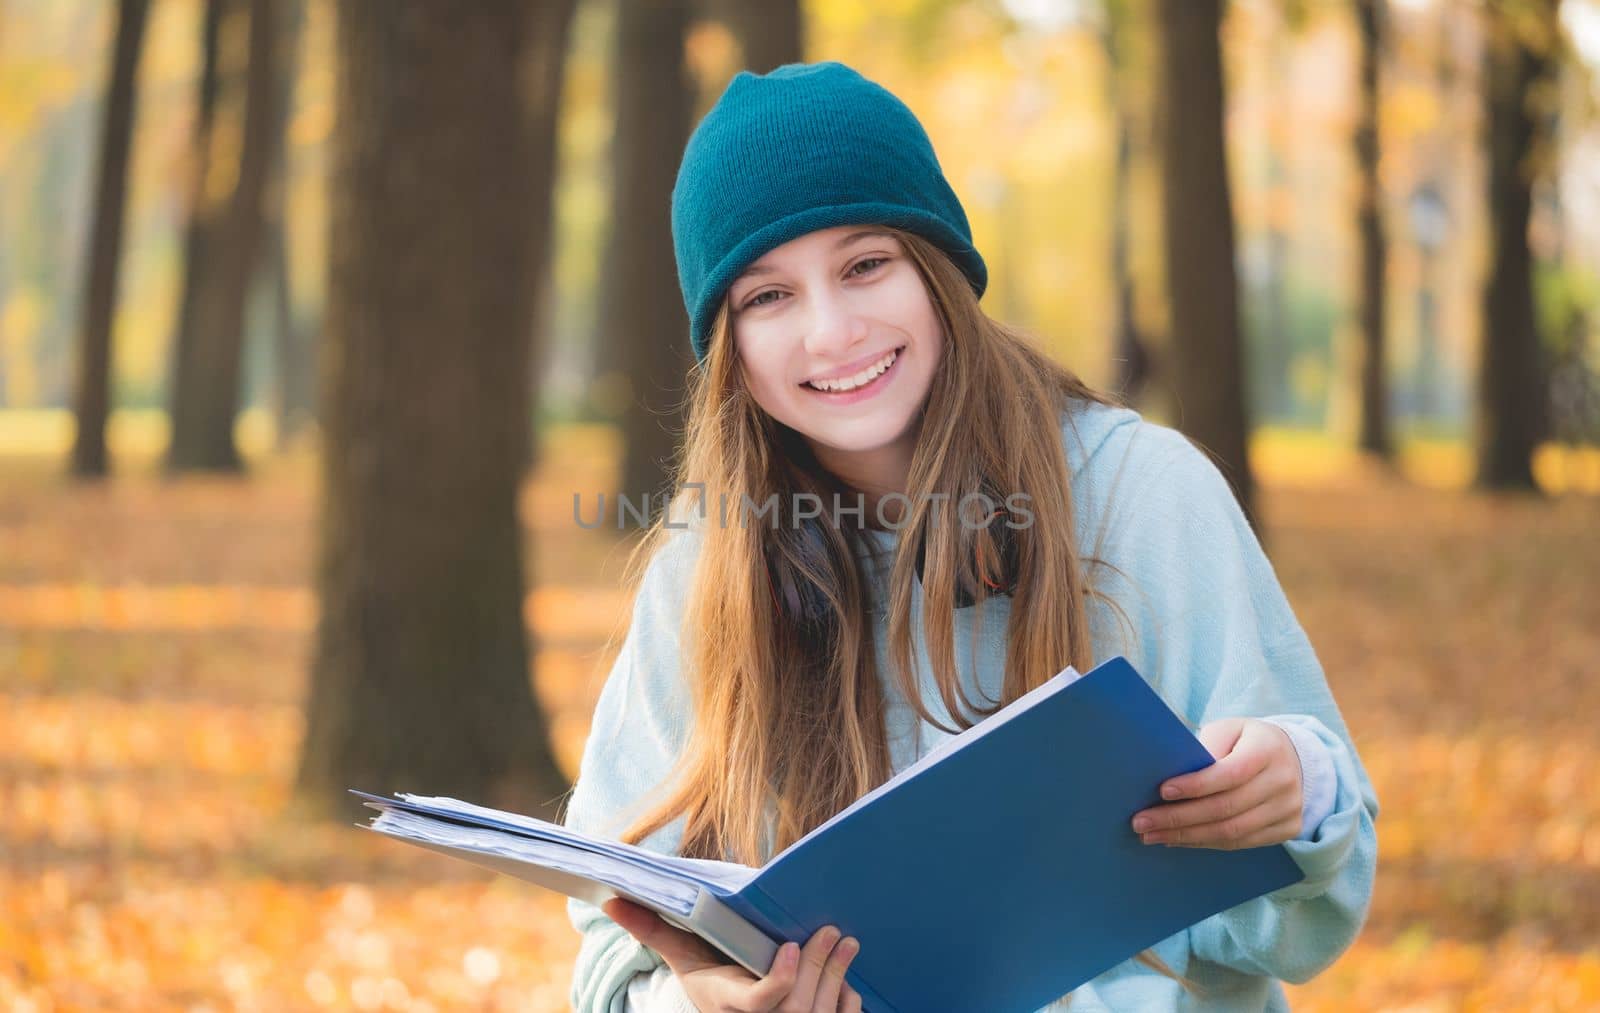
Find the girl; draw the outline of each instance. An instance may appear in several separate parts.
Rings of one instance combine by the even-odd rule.
[[[661,851],[758,865],[923,754],[1059,672],[1124,653],[1219,759],[1213,766],[1162,785],[1163,803],[1133,816],[1129,829],[1150,846],[1241,848],[1285,842],[1305,880],[1202,921],[1063,997],[1074,1010],[1285,1010],[1282,980],[1303,982],[1331,963],[1357,934],[1371,896],[1377,800],[1306,637],[1221,474],[1194,445],[1095,391],[978,308],[988,278],[964,214],[916,117],[892,94],[835,61],[736,76],[687,144],[671,203],[675,252],[696,355],[677,494],[632,559],[638,587],[628,633],[598,702],[566,822]],[[757,978],[646,910],[621,900],[568,906],[582,940],[570,996],[577,1010],[860,1010],[860,998],[842,980],[859,946],[830,926],[782,950],[768,974]]]

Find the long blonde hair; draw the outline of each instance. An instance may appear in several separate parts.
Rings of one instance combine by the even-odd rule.
[[[1075,544],[1071,483],[1059,420],[1071,401],[1117,404],[1037,349],[1024,336],[985,315],[963,274],[937,247],[912,232],[892,230],[924,281],[941,325],[945,343],[921,420],[905,492],[909,502],[892,568],[887,620],[889,655],[900,692],[924,721],[938,723],[921,698],[913,665],[912,601],[921,549],[926,657],[946,711],[964,728],[1006,705],[1070,665],[1087,672],[1094,658],[1085,608],[1094,593]],[[758,866],[892,775],[882,686],[876,673],[865,576],[857,569],[858,526],[822,524],[826,552],[800,552],[786,514],[777,524],[705,523],[683,618],[683,671],[692,697],[693,729],[662,799],[621,835],[635,844],[681,816],[686,818],[679,853]],[[707,358],[690,376],[686,430],[675,468],[675,489],[702,482],[701,500],[793,503],[795,494],[855,491],[820,467],[802,438],[761,410],[743,380],[725,299],[713,326]],[[935,520],[936,504],[958,504],[970,493],[1027,493],[1035,522],[1013,531],[1013,594],[1027,604],[1010,609],[1002,700],[987,709],[966,699],[958,678],[953,637],[957,586],[974,587],[987,576],[975,561],[999,555],[989,529]],[[822,622],[801,629],[775,608],[772,574],[795,581],[824,604]],[[664,511],[633,552],[628,571],[634,584],[671,529]]]

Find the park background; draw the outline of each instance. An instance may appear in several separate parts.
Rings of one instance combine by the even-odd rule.
[[[668,195],[687,132],[739,68],[838,58],[901,95],[926,125],[992,271],[985,310],[1028,331],[1063,362],[1213,450],[1257,524],[1380,792],[1380,868],[1370,921],[1349,953],[1291,998],[1301,1010],[1590,1009],[1600,999],[1600,345],[1593,333],[1600,288],[1600,2],[1249,0],[806,0],[482,0],[0,0],[0,1005],[8,1009],[563,1009],[577,942],[558,897],[357,831],[333,800],[346,785],[478,798],[537,812],[570,780],[629,600],[621,572],[631,532],[575,524],[572,495],[660,488],[688,347],[667,228]]]

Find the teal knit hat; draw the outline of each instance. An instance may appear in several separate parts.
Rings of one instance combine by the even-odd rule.
[[[986,264],[973,245],[966,213],[944,176],[926,132],[910,109],[889,91],[839,62],[786,64],[762,76],[741,70],[695,129],[687,144],[672,194],[671,220],[676,260],[696,359],[705,359],[715,312],[733,280],[767,252],[811,231],[850,224],[884,224],[919,234],[944,250],[961,269],[980,298],[987,284]]]

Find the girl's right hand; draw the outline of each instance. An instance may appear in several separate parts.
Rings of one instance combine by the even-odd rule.
[[[603,912],[642,943],[659,953],[678,979],[689,999],[703,1013],[860,1013],[861,997],[842,980],[859,947],[854,939],[841,939],[837,929],[828,925],[814,933],[802,948],[791,941],[780,948],[766,976],[757,978],[738,965],[726,963],[726,958],[698,936],[670,925],[652,911],[621,898],[612,898],[602,905]]]

